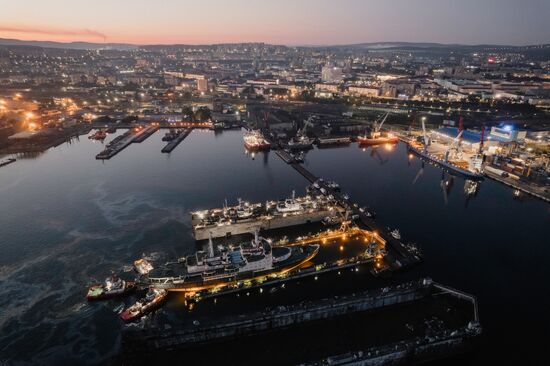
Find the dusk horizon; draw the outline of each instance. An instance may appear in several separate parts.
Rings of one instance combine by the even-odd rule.
[[[96,7],[86,7],[84,3],[61,0],[52,4],[25,0],[15,3],[2,0],[4,10],[0,16],[0,38],[38,41],[123,43],[140,45],[159,44],[207,44],[255,42],[290,45],[340,45],[379,42],[417,42],[457,44],[533,45],[548,43],[550,31],[544,15],[550,13],[550,3],[539,0],[530,0],[519,3],[512,0],[499,1],[487,0],[481,4],[472,0],[463,1],[459,4],[446,0],[395,1],[390,4],[378,0],[370,1],[347,0],[336,4],[326,0],[316,2],[283,0],[276,3],[249,4],[245,1],[226,2],[217,0],[204,4],[168,1],[153,7],[143,0],[111,3],[99,0]],[[52,13],[51,17],[43,18],[43,13]]]

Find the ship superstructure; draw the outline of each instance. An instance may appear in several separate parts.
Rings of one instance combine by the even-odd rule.
[[[245,133],[243,137],[245,147],[249,150],[255,151],[260,150],[266,150],[270,149],[271,145],[264,137],[261,131],[257,130],[252,130]]]
[[[277,201],[268,201],[264,203],[250,203],[242,200],[235,206],[226,206],[219,208],[191,212],[191,218],[195,240],[205,240],[211,236],[215,238],[253,232],[258,229],[266,230],[321,221],[324,217],[333,215],[337,209],[336,205],[328,198],[324,196],[315,196],[309,195],[302,197],[296,197],[294,193],[291,197]]]
[[[212,238],[209,239],[206,251],[200,250],[191,255],[153,270],[141,279],[142,283],[160,289],[191,291],[197,291],[223,284],[226,285],[239,280],[251,279],[255,277],[292,269],[313,258],[318,253],[319,245],[303,245],[288,247],[273,247],[270,241],[259,236],[256,230],[255,237],[252,241],[229,247],[219,246],[215,252]]]

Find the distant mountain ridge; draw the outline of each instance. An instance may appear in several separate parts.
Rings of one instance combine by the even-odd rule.
[[[27,46],[47,48],[82,50],[112,49],[121,50],[127,50],[138,49],[137,45],[121,43],[103,43],[81,42],[70,42],[66,43],[62,42],[46,41],[31,41],[0,38],[0,46]]]
[[[333,45],[302,45],[296,47],[325,48],[352,48],[369,50],[400,49],[440,49],[442,50],[451,48],[474,49],[491,49],[489,48],[514,49],[550,48],[550,44],[520,46],[504,45],[496,45],[482,44],[478,45],[448,44],[428,42],[370,42],[364,43]],[[102,49],[125,50],[133,50],[142,47],[160,47],[164,46],[168,47],[187,46],[192,46],[185,44],[169,44],[171,45],[160,44],[140,45],[125,43],[104,43],[82,42],[70,42],[40,41],[28,41],[24,40],[0,38],[0,46],[26,46],[48,48],[80,50],[97,50]],[[206,46],[214,46],[217,44],[211,44]]]

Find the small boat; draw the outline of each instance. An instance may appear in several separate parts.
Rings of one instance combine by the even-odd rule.
[[[132,281],[125,281],[113,275],[107,278],[103,284],[99,284],[93,285],[88,289],[87,296],[88,301],[102,300],[124,295],[128,294],[136,289],[136,284]]]
[[[122,312],[119,316],[126,322],[131,322],[138,319],[147,314],[151,312],[160,306],[165,300],[167,296],[167,291],[163,289],[156,289],[150,288],[145,297],[139,300],[134,304]]]
[[[390,232],[391,236],[396,239],[399,240],[401,239],[401,235],[399,230],[398,229],[394,229],[394,230]]]
[[[152,270],[155,268],[151,265],[151,263],[144,259],[140,259],[135,261],[134,262],[134,267],[135,271],[141,275],[143,275],[147,274]]]
[[[107,132],[103,130],[99,130],[93,134],[87,137],[90,139],[99,140],[104,140],[107,136]]]
[[[14,158],[8,158],[10,159],[0,160],[0,167],[10,164],[16,161],[16,159]]]

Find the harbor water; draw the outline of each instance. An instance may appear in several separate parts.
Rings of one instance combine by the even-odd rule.
[[[18,161],[0,169],[0,364],[84,364],[113,363],[120,351],[120,331],[123,326],[116,311],[123,303],[129,304],[130,299],[89,304],[85,301],[86,286],[94,279],[100,282],[113,271],[131,272],[131,263],[142,256],[160,262],[192,253],[197,248],[191,231],[189,211],[223,206],[225,200],[235,204],[238,198],[253,202],[289,197],[294,189],[301,196],[308,182],[273,152],[245,154],[241,131],[214,132],[195,130],[169,154],[162,154],[164,131],[158,131],[141,143],[132,144],[109,161],[96,160],[95,155],[104,149],[104,145],[84,136],[35,156],[17,156]],[[529,364],[546,357],[544,347],[550,335],[547,305],[550,301],[547,280],[550,276],[550,267],[546,263],[550,255],[550,204],[525,196],[516,196],[510,188],[489,180],[482,181],[474,194],[464,179],[450,176],[408,154],[404,145],[363,149],[354,144],[348,147],[316,149],[307,153],[304,165],[317,176],[337,181],[353,201],[377,211],[377,220],[392,228],[399,228],[404,240],[418,243],[424,254],[424,262],[409,271],[392,275],[395,281],[428,276],[437,281],[477,296],[484,333],[480,350],[465,361],[477,365],[495,362],[513,361]],[[373,278],[367,269],[357,273],[289,285],[289,290],[250,294],[197,305],[194,311],[201,315],[243,311],[256,306],[292,302],[299,296],[332,296],[339,291],[352,291],[387,281]],[[184,321],[189,314],[176,293],[156,315],[165,322]],[[334,256],[347,254],[346,249],[334,250]],[[105,139],[107,143],[122,131]],[[299,228],[288,233],[298,235]]]

